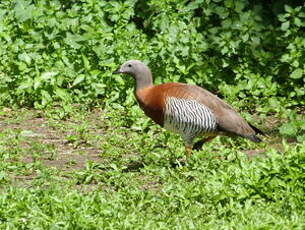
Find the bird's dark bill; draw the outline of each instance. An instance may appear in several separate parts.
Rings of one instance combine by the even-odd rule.
[[[114,74],[120,74],[121,73],[119,69],[119,68],[113,72],[111,73]]]

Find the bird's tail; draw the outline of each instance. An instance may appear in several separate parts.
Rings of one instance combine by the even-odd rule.
[[[255,131],[256,134],[262,134],[260,135],[266,136],[266,134],[262,131],[256,127],[250,124],[249,124],[251,128]]]
[[[255,131],[255,134],[249,135],[245,137],[252,141],[258,143],[263,141],[258,137],[257,138],[256,134],[260,134],[264,136],[266,136],[266,134],[262,131],[256,127],[250,124],[249,124],[251,128]]]
[[[246,136],[245,135],[246,138],[252,141],[257,143],[262,142],[262,140],[254,134]]]

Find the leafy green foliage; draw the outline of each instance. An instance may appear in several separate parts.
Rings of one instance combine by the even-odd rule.
[[[74,1],[54,1],[50,2],[17,0],[0,3],[1,29],[0,39],[1,49],[0,83],[1,87],[1,103],[5,105],[11,104],[45,106],[55,101],[96,103],[97,98],[105,99],[104,103],[123,102],[128,97],[126,91],[132,84],[119,76],[114,77],[110,74],[116,66],[129,59],[136,58],[148,63],[153,70],[155,82],[178,81],[201,85],[213,91],[218,91],[230,99],[236,97],[246,102],[260,102],[261,111],[274,112],[274,101],[278,101],[281,107],[288,107],[304,104],[304,38],[304,6],[284,1],[270,5],[264,1],[253,3],[249,1],[212,1],[208,0],[184,1],[138,1],[134,0],[122,1],[100,1],[96,0]]]

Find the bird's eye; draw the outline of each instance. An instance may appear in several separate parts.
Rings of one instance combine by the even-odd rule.
[[[128,64],[128,67],[132,67],[132,65],[130,64]]]

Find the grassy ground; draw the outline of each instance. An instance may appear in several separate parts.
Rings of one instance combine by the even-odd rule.
[[[96,109],[89,111],[79,108],[65,108],[59,107],[41,111],[26,109],[13,110],[4,108],[1,112],[0,131],[0,179],[1,185],[0,206],[0,229],[305,229],[305,217],[304,205],[305,197],[305,147],[291,140],[287,141],[283,140],[273,131],[280,121],[269,118],[264,118],[269,127],[259,125],[271,135],[261,144],[254,144],[242,139],[233,140],[223,137],[205,145],[203,150],[196,153],[183,164],[184,150],[181,140],[175,135],[169,133],[154,125],[137,109],[126,110],[122,108],[107,110]]]

